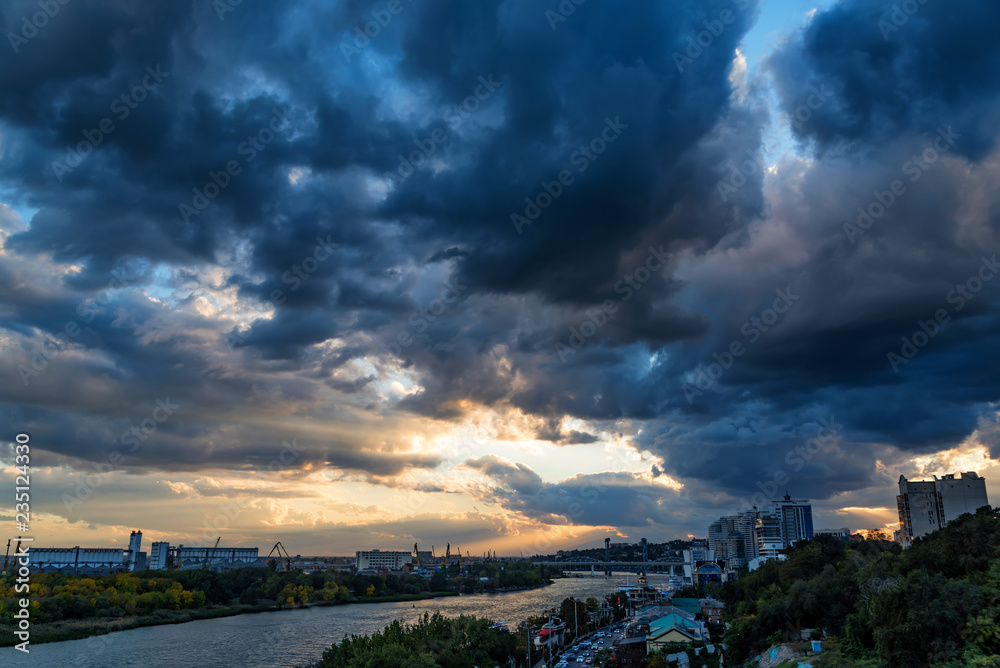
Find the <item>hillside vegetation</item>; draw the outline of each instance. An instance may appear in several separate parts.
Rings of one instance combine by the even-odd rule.
[[[728,665],[735,666],[772,645],[795,636],[802,629],[821,629],[839,645],[848,665],[899,668],[1000,668],[1000,511],[983,507],[974,515],[964,515],[905,550],[888,541],[871,540],[847,544],[826,535],[795,546],[786,561],[765,563],[760,569],[720,588],[717,593],[726,602]]]
[[[466,616],[446,618],[437,613],[432,616],[426,615],[416,624],[409,625],[395,621],[383,630],[369,636],[352,636],[333,646],[325,652],[318,668],[457,668],[506,665],[516,656],[516,640],[514,635],[498,629],[492,629],[490,620]]]

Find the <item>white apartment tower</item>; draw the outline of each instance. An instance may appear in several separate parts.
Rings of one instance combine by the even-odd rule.
[[[975,513],[978,508],[989,505],[984,478],[972,471],[947,475],[927,481],[907,481],[904,476],[900,476],[897,504],[901,528],[900,539],[904,545],[909,545],[914,539],[935,531],[965,513]]]

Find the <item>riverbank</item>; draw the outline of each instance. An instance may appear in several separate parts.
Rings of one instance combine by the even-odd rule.
[[[218,663],[221,655],[225,664],[247,668],[284,668],[314,664],[331,645],[351,636],[369,636],[398,621],[403,624],[416,624],[427,614],[438,612],[447,617],[471,616],[506,622],[512,630],[545,610],[556,608],[569,596],[584,601],[592,596],[600,600],[626,582],[626,575],[609,578],[562,578],[547,586],[506,594],[446,596],[414,603],[402,602],[366,606],[344,605],[285,609],[273,614],[245,614],[178,624],[158,624],[90,638],[31,645],[31,666],[39,668],[104,668],[117,665],[168,666],[172,668],[197,668]],[[12,647],[0,648],[0,664],[5,665],[21,654]],[[666,578],[651,575],[650,582],[658,586],[666,584]],[[518,637],[522,645],[525,639],[523,631]]]
[[[63,620],[52,622],[31,624],[31,644],[38,644],[76,640],[132,629],[154,626],[180,624],[194,621],[257,613],[285,611],[313,607],[328,607],[358,604],[369,605],[383,603],[400,603],[415,602],[448,597],[489,595],[531,591],[550,586],[555,583],[551,581],[534,586],[509,588],[463,594],[455,591],[432,592],[421,594],[408,594],[354,599],[346,601],[314,602],[293,606],[239,604],[187,610],[159,610],[147,615],[134,615],[125,617]],[[12,627],[0,627],[0,647],[10,647],[19,642]]]
[[[38,644],[83,639],[115,632],[145,627],[176,624],[247,614],[284,611],[313,607],[327,607],[363,604],[414,602],[460,595],[454,591],[419,594],[364,598],[338,602],[316,602],[293,606],[239,604],[187,610],[158,610],[150,614],[110,618],[60,620],[55,622],[31,624],[31,644]],[[10,647],[20,642],[14,634],[14,627],[0,627],[0,647]]]

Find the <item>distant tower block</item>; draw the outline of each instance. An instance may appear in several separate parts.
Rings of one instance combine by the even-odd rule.
[[[138,561],[141,548],[142,535],[140,530],[135,530],[130,533],[128,570],[135,572]]]
[[[909,480],[901,475],[898,482],[899,490],[897,505],[901,530],[900,540],[905,547],[911,544],[915,539],[933,532],[966,513],[975,513],[978,508],[989,505],[985,480],[974,472],[959,472],[923,481]]]

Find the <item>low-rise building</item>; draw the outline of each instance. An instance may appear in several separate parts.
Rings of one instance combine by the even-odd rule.
[[[711,598],[699,599],[699,606],[704,619],[708,622],[715,623],[721,623],[722,619],[722,613],[724,606],[724,602]]]
[[[638,636],[636,637],[619,639],[615,640],[612,649],[616,666],[644,666],[647,655],[647,649],[646,636]]]
[[[130,570],[131,551],[121,548],[83,548],[76,546],[70,548],[29,548],[29,568],[31,572],[76,574],[85,575],[103,575]]]
[[[356,567],[359,571],[369,569],[377,571],[381,570],[396,571],[401,570],[403,565],[411,563],[413,560],[412,553],[408,551],[389,551],[375,549],[368,551],[356,551]]]
[[[694,620],[701,611],[700,599],[692,598],[682,598],[676,597],[671,600],[671,606],[690,615],[690,619]]]
[[[185,570],[201,568],[218,571],[261,565],[258,548],[220,547],[172,546],[166,541],[152,543],[147,565],[150,570]]]
[[[711,582],[722,582],[734,580],[734,575],[729,561],[718,556],[715,550],[709,547],[707,541],[695,540],[689,549],[682,551],[683,559],[682,566],[684,575],[682,583],[690,585],[705,584]]]
[[[646,645],[647,653],[674,648],[679,645],[690,645],[704,640],[703,629],[699,624],[680,615],[668,615],[651,623],[649,633],[646,637]]]
[[[184,546],[174,549],[174,557],[182,570],[198,568],[205,568],[216,571],[227,570],[257,565],[259,558],[259,548],[219,547],[206,547]]]
[[[850,539],[851,533],[850,529],[846,527],[836,529],[822,529],[814,531],[816,536],[825,535],[829,535],[837,538],[842,541],[846,541]]]

